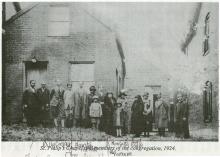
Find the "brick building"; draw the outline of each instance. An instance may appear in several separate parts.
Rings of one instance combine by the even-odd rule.
[[[23,90],[29,85],[29,80],[34,79],[37,81],[37,89],[41,81],[45,81],[50,90],[55,85],[56,79],[60,79],[64,88],[68,82],[72,82],[74,89],[78,88],[79,82],[83,82],[86,89],[91,85],[101,88],[105,91],[112,91],[116,96],[120,89],[124,87],[125,69],[125,64],[124,55],[120,41],[115,33],[107,26],[95,17],[82,8],[79,3],[40,3],[32,5],[25,9],[20,11],[6,21],[4,28],[5,29],[4,44],[4,60],[3,64],[5,65],[4,71],[5,85],[5,93],[4,105],[6,105],[6,117],[3,117],[6,122],[17,122],[22,119],[21,102]]]

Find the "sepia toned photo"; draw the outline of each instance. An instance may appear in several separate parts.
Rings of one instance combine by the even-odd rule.
[[[219,133],[219,83],[219,2],[212,3],[204,2],[159,2],[155,3],[151,2],[98,2],[94,3],[84,2],[2,2],[2,143],[8,141],[105,141],[109,140],[122,141],[128,140],[155,141],[196,141],[205,141],[218,142]]]

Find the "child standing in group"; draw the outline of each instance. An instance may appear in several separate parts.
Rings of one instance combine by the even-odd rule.
[[[90,110],[89,114],[91,118],[91,121],[93,129],[97,129],[99,128],[100,120],[100,119],[102,115],[102,109],[101,105],[98,101],[98,96],[94,95],[96,96],[93,96],[93,102],[91,103]]]
[[[116,107],[114,113],[113,119],[114,119],[113,123],[115,128],[116,128],[116,135],[117,137],[121,137],[122,135],[122,131],[123,117],[123,110],[121,102],[117,102]]]

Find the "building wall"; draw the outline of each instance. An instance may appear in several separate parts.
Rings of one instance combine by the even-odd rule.
[[[208,80],[212,81],[214,86],[213,97],[213,127],[216,128],[218,120],[218,60],[218,54],[219,50],[218,45],[219,40],[218,37],[219,32],[218,31],[218,3],[202,3],[198,26],[196,35],[193,38],[188,48],[188,55],[185,55],[180,49],[181,41],[185,39],[185,35],[188,33],[190,24],[191,24],[198,3],[190,3],[178,4],[172,3],[174,4],[167,4],[167,7],[163,10],[162,4],[160,7],[159,12],[156,6],[148,8],[149,14],[144,15],[147,20],[145,27],[145,31],[139,31],[147,37],[143,38],[145,43],[141,45],[141,44],[133,48],[133,52],[130,52],[130,56],[126,56],[127,66],[128,71],[126,81],[126,88],[130,89],[130,96],[133,97],[138,94],[142,94],[145,90],[144,86],[147,84],[152,85],[161,85],[163,98],[167,101],[173,96],[176,91],[183,87],[185,88],[189,95],[190,108],[189,121],[191,126],[205,127],[203,120],[202,93],[204,82]],[[204,29],[204,20],[208,11],[211,11],[210,28],[210,53],[206,57],[202,56],[203,51]],[[134,48],[140,47],[136,52]],[[145,42],[147,38],[150,42]],[[141,43],[143,40],[137,40]],[[179,9],[179,13],[175,8]],[[156,20],[155,17],[159,17]],[[154,40],[150,38],[152,36]]]
[[[68,4],[70,8],[71,14],[70,18],[71,23],[70,30],[70,36],[64,37],[48,37],[48,15],[49,7],[48,3],[41,3],[36,6],[10,23],[7,24],[6,29],[6,57],[4,58],[6,61],[6,72],[5,76],[6,80],[6,102],[7,106],[6,113],[8,115],[6,119],[13,122],[20,121],[22,117],[21,104],[22,94],[24,90],[24,61],[30,61],[34,55],[39,61],[49,61],[47,68],[47,79],[45,80],[50,90],[55,85],[54,82],[57,78],[61,81],[64,86],[69,80],[69,71],[70,61],[95,61],[95,77],[96,85],[101,85],[108,90],[112,90],[114,93],[116,86],[115,74],[116,68],[122,73],[121,60],[115,41],[115,34],[83,10],[75,3]]]
[[[140,94],[144,94],[144,92],[149,92],[151,97],[153,93],[154,94],[155,94],[161,91],[163,99],[166,101],[168,101],[170,94],[169,87],[171,80],[172,82],[172,77],[167,73],[160,69],[159,65],[155,65],[153,61],[148,60],[143,63],[139,60],[137,59],[138,61],[139,62],[135,64],[139,64],[138,69],[137,66],[127,65],[127,67],[131,69],[128,70],[134,70],[133,75],[126,79],[125,84],[126,82],[126,86],[130,92],[129,93],[134,96]],[[155,93],[154,92],[152,88],[146,87],[147,86],[161,86],[159,91]],[[137,74],[141,74],[141,78],[140,75]],[[144,67],[142,66],[145,65]]]
[[[219,46],[218,48],[219,41],[218,36],[219,32],[218,25],[219,16],[218,9],[218,3],[202,3],[202,5],[200,13],[199,20],[197,24],[196,34],[190,43],[188,47],[188,60],[186,70],[186,76],[188,72],[188,74],[191,85],[192,97],[190,100],[192,105],[191,116],[191,121],[195,123],[199,123],[204,126],[203,119],[202,97],[202,93],[204,85],[207,80],[211,81],[213,84],[213,125],[217,126],[218,122],[218,90],[219,92],[218,83],[219,79],[218,76],[219,68],[218,70]],[[205,18],[208,12],[210,12],[209,34],[210,34],[209,40],[210,52],[207,56],[203,56],[203,42],[205,38],[204,32],[205,30]]]

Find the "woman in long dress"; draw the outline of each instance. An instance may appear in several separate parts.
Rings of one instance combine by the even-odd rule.
[[[107,93],[104,99],[103,112],[103,122],[104,130],[106,133],[111,135],[113,132],[113,117],[114,107],[116,103],[116,99],[113,97],[113,93]]]

